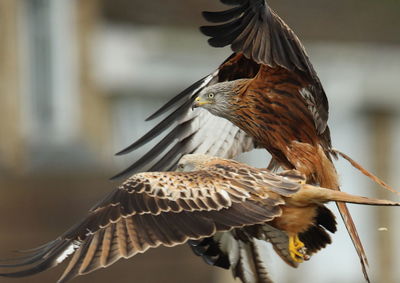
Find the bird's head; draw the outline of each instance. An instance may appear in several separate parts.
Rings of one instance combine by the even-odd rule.
[[[200,107],[206,109],[214,115],[230,119],[229,118],[232,112],[233,99],[237,96],[237,81],[229,81],[215,84],[205,88],[201,91],[193,103],[192,108],[196,108]]]
[[[200,154],[186,154],[179,160],[176,171],[185,172],[201,170],[206,168],[209,166],[210,162],[217,160],[219,158],[208,155]]]

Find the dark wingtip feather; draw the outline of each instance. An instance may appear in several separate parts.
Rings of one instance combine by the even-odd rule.
[[[249,0],[219,0],[222,1],[220,2],[224,4],[233,6],[234,5],[241,5],[245,3],[245,2]]]
[[[215,12],[213,11],[206,11],[202,12],[202,14],[203,18],[210,22],[215,23],[219,23],[228,21],[236,17],[240,16],[240,14],[244,12],[248,6],[249,5],[242,5],[244,6],[239,6],[228,10]]]
[[[16,278],[25,277],[37,274],[42,272],[56,265],[53,261],[48,260],[40,263],[39,264],[32,267],[33,268],[25,269],[20,271],[7,273],[0,273],[0,277]]]
[[[14,272],[8,272],[0,273],[0,277],[4,277],[15,278],[24,277],[37,274],[53,267],[61,263],[56,260],[61,254],[65,252],[69,245],[71,244],[69,240],[58,239],[39,249],[33,254],[29,257],[24,257],[19,259],[15,259],[16,261],[20,260],[20,262],[13,264],[1,265],[2,268],[12,268],[25,266],[32,265],[31,267]]]
[[[211,237],[200,240],[196,240],[188,242],[193,252],[198,256],[202,257],[207,264],[220,267],[224,269],[229,269],[231,265],[229,259],[228,255],[223,252],[219,247],[219,244]]]
[[[115,156],[119,156],[124,155],[134,150],[135,148],[135,144],[136,142],[132,144],[120,151],[114,154]]]
[[[238,34],[233,33],[231,34],[227,34],[224,36],[219,37],[215,37],[208,39],[208,42],[210,46],[218,48],[224,47],[229,45],[232,41],[237,35]]]
[[[110,178],[108,178],[110,179],[108,180],[115,181],[127,176],[127,175],[135,169],[136,165],[137,164],[134,164],[130,166],[124,170],[118,173]]]
[[[111,178],[119,179],[121,176],[125,176],[129,173],[133,173],[137,171],[141,168],[143,168],[147,165],[153,160],[157,158],[163,152],[175,141],[177,136],[183,136],[186,131],[190,129],[192,119],[178,125],[171,131],[159,142],[150,150],[134,163],[130,167],[126,169],[127,171],[120,176],[115,176]],[[115,179],[110,179],[113,180]]]
[[[59,240],[55,240],[39,247],[28,250],[24,250],[23,253],[28,254],[26,255],[14,258],[0,260],[0,262],[8,262],[4,264],[0,264],[1,269],[2,268],[11,268],[24,266],[32,264],[37,262],[41,260],[46,253],[47,253],[55,247],[56,247],[59,242]]]
[[[202,14],[203,18],[208,21],[213,23],[217,23],[226,21],[230,19],[231,18],[228,18],[224,20],[216,14],[219,12],[205,11],[203,11]]]
[[[158,117],[163,114],[170,109],[178,102],[182,99],[186,97],[190,96],[194,94],[193,92],[202,85],[208,76],[205,76],[191,85],[175,96],[166,103],[155,112],[151,115],[145,119],[145,121],[149,121],[154,119]]]
[[[144,135],[135,142],[119,152],[116,153],[116,155],[123,155],[129,153],[160,135],[162,133],[175,121],[184,114],[187,109],[191,106],[193,99],[189,99],[181,105],[173,112],[160,122]]]
[[[213,30],[214,26],[200,26],[199,28],[200,32],[207,36],[212,36],[215,34],[212,32],[212,28]]]
[[[337,230],[337,223],[335,219],[335,217],[331,210],[324,206],[319,206],[318,209],[318,213],[316,218],[317,224],[322,226],[329,231],[333,233],[335,233]]]

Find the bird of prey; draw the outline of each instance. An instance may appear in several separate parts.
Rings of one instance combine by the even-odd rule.
[[[216,47],[230,46],[233,52],[216,70],[198,81],[173,98],[147,119],[149,120],[165,115],[159,123],[141,138],[117,154],[126,154],[140,147],[155,138],[160,138],[159,142],[138,160],[115,178],[140,170],[174,170],[180,157],[185,154],[192,153],[208,154],[227,158],[231,158],[257,147],[265,148],[272,156],[269,169],[295,169],[306,175],[308,183],[313,183],[335,190],[339,190],[338,177],[332,159],[336,154],[332,149],[328,124],[328,101],[320,81],[299,39],[283,20],[269,7],[266,0],[220,0],[233,7],[225,11],[203,13],[204,18],[215,25],[201,27],[201,31],[208,36],[210,45]],[[348,209],[344,203],[336,203],[358,254],[365,279],[369,281],[366,269],[367,259],[357,231]],[[168,129],[167,135],[161,135]],[[198,108],[193,112],[192,107]]]
[[[201,251],[202,239],[212,237],[220,243],[219,248],[226,252],[234,275],[246,283],[257,282],[272,282],[258,254],[254,261],[257,266],[248,265],[247,248],[254,248],[255,239],[269,239],[268,233],[280,230],[287,234],[288,244],[277,252],[284,258],[308,256],[325,246],[327,242],[312,237],[299,240],[299,235],[310,228],[315,229],[330,241],[330,237],[325,229],[334,232],[336,224],[333,215],[323,204],[330,201],[375,205],[400,206],[398,202],[366,198],[307,184],[305,176],[295,169],[275,174],[266,169],[257,169],[236,161],[203,155],[185,155],[178,164],[178,172],[146,172],[133,175],[91,209],[89,213],[83,220],[56,239],[38,248],[31,250],[31,254],[11,264],[1,264],[0,267],[18,268],[18,271],[2,272],[0,276],[11,277],[20,277],[32,275],[44,271],[61,263],[68,257],[72,257],[67,267],[58,282],[66,282],[76,276],[85,274],[110,265],[122,258],[128,258],[161,245],[170,247],[190,241],[197,251]],[[227,258],[220,258],[220,265],[224,264]],[[289,252],[291,256],[285,256],[285,251]]]

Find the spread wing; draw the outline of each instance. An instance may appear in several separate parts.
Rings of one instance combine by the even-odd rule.
[[[314,123],[325,149],[331,149],[329,129],[327,123],[329,107],[325,93],[318,77],[301,43],[294,33],[274,11],[270,8],[265,0],[220,0],[224,3],[237,6],[232,9],[220,12],[205,12],[204,17],[211,22],[222,23],[218,25],[203,27],[202,32],[211,37],[209,40],[210,44],[217,47],[230,45],[233,51],[243,55],[247,58],[264,66],[260,70],[260,78],[268,77],[268,71],[277,66],[281,67],[305,79],[307,84],[301,84],[298,90],[309,112],[312,116]],[[364,277],[369,281],[366,269],[368,263],[364,250],[353,221],[346,205],[338,202],[338,207],[360,259]],[[287,85],[296,87],[297,81],[293,82],[287,80]]]
[[[242,130],[225,119],[215,116],[203,109],[191,110],[192,103],[198,93],[205,87],[219,82],[243,78],[253,77],[258,73],[259,65],[247,59],[243,55],[232,54],[216,71],[198,81],[173,98],[147,119],[148,120],[163,116],[161,121],[141,138],[116,155],[126,154],[144,145],[154,139],[159,139],[158,143],[127,169],[116,175],[112,179],[120,178],[138,171],[165,171],[174,170],[178,161],[183,155],[195,153],[212,155],[225,158],[232,158],[243,152],[249,151],[256,147],[254,140]],[[165,131],[166,135],[162,136]]]
[[[264,0],[224,0],[223,3],[237,5],[234,9],[220,12],[204,12],[204,17],[211,22],[228,22],[221,25],[202,27],[202,32],[212,37],[209,41],[212,46],[221,46],[230,45],[235,52],[221,64],[215,72],[201,79],[173,98],[146,120],[151,120],[161,116],[162,120],[152,129],[138,140],[117,154],[126,154],[142,146],[155,138],[159,140],[157,146],[148,151],[141,159],[122,172],[113,177],[115,179],[138,171],[157,170],[173,170],[180,156],[189,153],[209,153],[214,152],[219,157],[232,158],[242,152],[250,151],[256,146],[253,140],[239,128],[219,117],[213,117],[209,112],[201,113],[191,110],[192,103],[197,94],[204,88],[216,83],[245,78],[254,78],[260,70],[260,65],[271,66],[280,66],[301,73],[310,83],[299,91],[314,119],[316,127],[320,133],[326,133],[326,125],[328,117],[328,101],[317,75],[313,68],[301,43],[293,32],[268,6]],[[325,137],[330,145],[328,132]],[[167,134],[162,138],[162,132]]]
[[[281,195],[293,195],[299,188],[299,184],[288,179],[248,168],[242,168],[236,163],[226,163],[215,164],[207,170],[190,172],[142,173],[134,175],[91,209],[89,215],[81,222],[53,241],[41,247],[31,250],[31,255],[21,258],[12,264],[4,264],[0,266],[4,268],[20,268],[18,272],[0,273],[4,277],[20,277],[35,274],[57,265],[71,255],[73,256],[59,282],[65,282],[72,278],[110,265],[121,258],[128,258],[160,245],[172,246],[210,236],[219,231],[226,231],[236,228],[263,223],[281,215],[280,205],[285,204]]]
[[[201,27],[201,31],[206,35],[211,37],[209,40],[210,46],[219,47],[230,45],[233,51],[239,54],[244,54],[245,57],[255,62],[272,68],[278,66],[282,67],[288,70],[301,75],[309,82],[309,86],[300,92],[315,120],[319,133],[323,133],[327,125],[329,107],[327,98],[319,79],[299,39],[291,29],[268,5],[266,0],[220,0],[226,4],[237,6],[228,10],[217,12],[204,12],[203,15],[209,22],[222,24]]]

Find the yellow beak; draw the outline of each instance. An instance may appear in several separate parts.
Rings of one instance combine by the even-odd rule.
[[[212,103],[208,100],[206,100],[200,97],[197,97],[194,101],[193,106],[192,104],[192,108],[202,107],[201,106],[203,105]]]

